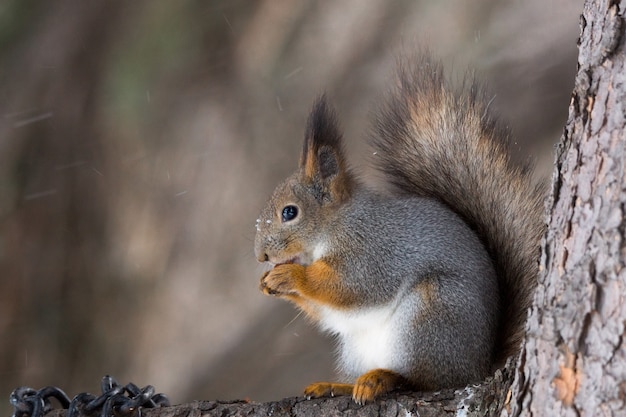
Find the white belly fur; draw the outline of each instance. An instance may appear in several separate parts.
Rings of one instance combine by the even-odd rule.
[[[392,370],[403,374],[407,363],[406,358],[404,335],[406,334],[406,323],[410,321],[410,317],[402,316],[407,313],[395,301],[387,305],[371,308],[355,310],[341,310],[322,307],[320,324],[323,329],[337,335],[339,339],[339,347],[340,371],[349,377],[354,378],[370,370],[381,368]]]

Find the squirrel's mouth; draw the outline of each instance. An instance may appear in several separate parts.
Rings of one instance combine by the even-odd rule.
[[[273,267],[285,264],[301,264],[299,255],[291,258],[284,260],[283,260],[276,262],[270,262]]]

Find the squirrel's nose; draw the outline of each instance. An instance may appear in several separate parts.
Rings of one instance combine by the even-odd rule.
[[[266,252],[265,254],[263,251],[263,253],[259,253],[257,257],[257,260],[262,263],[265,262],[269,261],[269,257]]]

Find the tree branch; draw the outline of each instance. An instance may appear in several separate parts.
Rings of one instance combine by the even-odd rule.
[[[506,402],[510,400],[509,386],[512,379],[509,367],[495,373],[494,377],[481,384],[470,386],[463,389],[421,393],[393,393],[378,401],[361,406],[357,404],[348,396],[307,400],[303,397],[293,397],[271,402],[261,403],[242,401],[196,401],[191,403],[166,407],[140,410],[143,417],[221,417],[242,416],[255,417],[259,416],[286,417],[341,416],[366,417],[375,416],[454,416],[458,415],[473,416],[481,416],[492,415],[507,406]],[[54,410],[45,417],[65,417],[67,410]]]

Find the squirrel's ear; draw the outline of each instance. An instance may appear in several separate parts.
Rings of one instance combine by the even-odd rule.
[[[326,96],[322,95],[316,101],[308,119],[302,153],[300,161],[300,167],[305,179],[309,182],[319,184],[325,192],[335,193],[336,198],[347,197],[346,193],[350,192],[352,181],[344,155],[342,143],[342,135],[335,115],[328,103]]]

